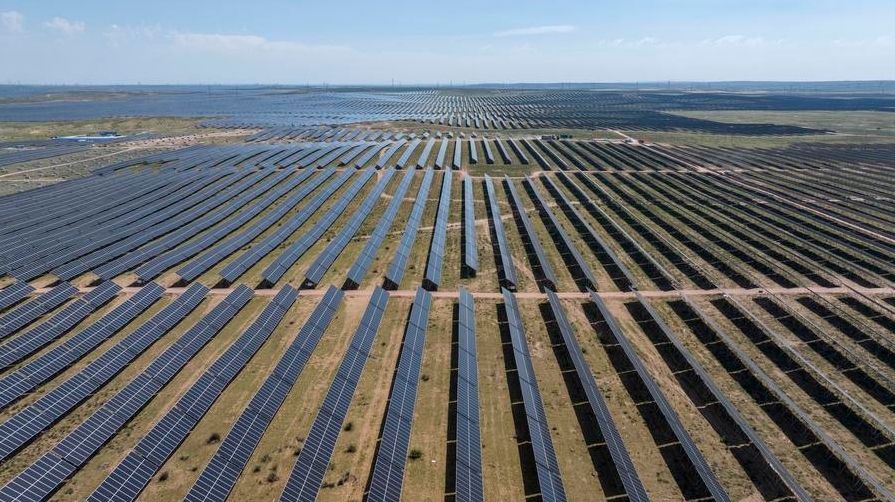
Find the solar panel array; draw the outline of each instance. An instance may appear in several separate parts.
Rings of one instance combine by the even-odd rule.
[[[9,337],[60,305],[78,293],[78,289],[67,282],[63,282],[59,285],[12,310],[0,317],[0,340]]]
[[[506,239],[505,232],[492,180],[490,176],[486,175],[484,181],[489,204],[491,220],[496,237],[500,256],[500,268],[499,273],[502,286],[514,291],[518,283],[515,267],[513,263],[511,254]]]
[[[540,213],[545,217],[549,223],[547,226],[553,240],[558,244],[564,260],[569,266],[570,262],[580,273],[587,282],[585,287],[595,289],[597,285],[597,280],[595,275],[574,243],[564,229],[560,222],[536,188],[530,177],[526,176],[525,181]]]
[[[300,227],[342,186],[352,177],[355,171],[345,170],[335,179],[322,188],[312,199],[301,207],[297,213],[284,223],[278,226],[277,230],[266,237],[261,242],[257,243],[221,270],[220,274],[223,279],[232,283],[252,266],[280,245],[293,233]]]
[[[432,169],[426,170],[409,217],[402,234],[402,238],[386,273],[386,281],[395,287],[399,286],[405,272],[407,263],[414,243],[425,208],[434,173]]]
[[[387,207],[357,258],[349,270],[347,276],[348,283],[353,287],[359,286],[370,267],[380,247],[386,238],[393,221],[401,206],[405,195],[414,177],[414,170],[407,170]]]
[[[427,142],[417,161],[416,166],[417,168],[421,168],[425,167],[431,154],[431,152],[435,144],[436,140],[435,138],[430,138]]]
[[[271,227],[287,214],[336,172],[335,168],[330,168],[317,174],[306,183],[301,185],[297,191],[267,214],[261,217],[245,230],[221,243],[216,245],[198,258],[187,264],[176,272],[184,281],[191,281],[230,255],[248,244],[262,233]]]
[[[644,488],[615,423],[610,413],[602,394],[593,377],[590,366],[586,362],[573,330],[557,295],[552,291],[546,290],[549,303],[565,346],[569,354],[601,433],[621,482],[625,489],[628,499],[632,502],[648,502],[649,498]]]
[[[40,349],[47,344],[63,335],[97,309],[114,298],[122,288],[111,281],[106,281],[81,297],[68,304],[42,323],[30,330],[19,335],[0,347],[0,369],[8,367]]]
[[[464,288],[459,289],[457,405],[456,418],[457,429],[456,438],[456,456],[455,473],[456,485],[455,498],[456,502],[479,502],[483,500],[483,479],[481,453],[480,407],[478,387],[478,363],[477,358],[474,301],[472,294]]]
[[[284,502],[314,502],[319,491],[324,475],[328,468],[334,447],[376,335],[389,299],[389,293],[377,285],[374,291],[354,335],[307,436],[280,499]]]
[[[474,139],[469,139],[468,144],[469,144],[470,158],[470,162],[473,164],[478,164],[478,155],[477,150],[476,143]]]
[[[79,469],[174,377],[180,370],[254,295],[252,288],[242,285],[220,303],[169,347],[141,373],[106,402],[102,406],[58,443],[55,447],[42,457],[49,457],[54,463],[58,458],[69,464],[73,470]],[[41,500],[51,494],[66,478],[53,471],[47,472],[37,461],[14,478],[0,490],[0,498],[6,498],[13,494],[17,497],[32,500]]]
[[[345,293],[334,286],[330,286],[263,384],[244,410],[184,499],[188,502],[221,502],[225,501],[273,418],[277,413],[334,316]]]
[[[358,158],[358,159],[354,164],[355,169],[361,169],[376,155],[382,150],[389,145],[390,142],[386,141],[382,141],[373,146],[371,149]]]
[[[135,270],[137,277],[143,281],[151,280],[170,268],[186,260],[215,245],[249,223],[261,213],[270,207],[279,199],[290,192],[315,172],[308,170],[304,170],[296,173],[281,185],[271,190],[260,199],[250,204],[238,214],[210,231],[193,239],[174,249],[161,254],[146,262]],[[283,170],[282,174],[291,175],[289,171]],[[98,270],[94,272],[102,277],[102,272]],[[277,212],[276,208],[271,212]]]
[[[448,170],[444,174],[442,187],[434,226],[423,284],[427,289],[436,290],[441,282],[443,268],[449,212],[451,200],[452,180],[452,171]]]
[[[394,155],[398,150],[406,144],[406,140],[401,140],[395,142],[379,159],[374,166],[378,169],[384,167],[387,163]]]
[[[400,499],[418,387],[432,298],[429,292],[419,286],[411,310],[386,412],[385,420],[373,468],[367,501],[391,501]]]
[[[477,271],[479,266],[475,224],[474,194],[472,180],[472,176],[466,175],[463,180],[463,235],[464,239],[463,266],[467,275],[474,276]]]
[[[114,308],[100,319],[80,331],[57,346],[0,379],[0,409],[4,408],[72,364],[119,331],[161,297],[165,288],[151,282],[134,295]]]
[[[310,229],[302,233],[298,239],[279,254],[269,266],[262,273],[264,280],[273,285],[287,272],[290,267],[314,245],[345,211],[367,182],[377,172],[371,167],[362,173],[347,190],[314,224]],[[375,193],[378,199],[377,189],[380,193],[390,179],[390,175],[387,177],[383,176],[374,188],[367,200]],[[355,214],[361,220],[356,223],[358,227],[363,220],[364,214],[359,215]]]
[[[397,168],[405,168],[408,161],[413,153],[422,141],[419,139],[412,140],[396,163]]]
[[[298,296],[298,291],[287,285],[282,288],[256,319],[209,367],[180,399],[136,445],[120,464],[112,471],[86,500],[96,502],[128,502],[135,500],[153,476],[174,453],[177,448],[208,411],[215,401],[271,335]]]
[[[530,247],[534,250],[538,265],[547,283],[546,288],[556,290],[556,285],[558,281],[556,276],[531,222],[526,213],[525,208],[512,180],[506,174],[504,180],[509,192],[510,196],[511,207],[515,215],[522,223],[524,231],[523,239],[527,240]]]
[[[14,452],[29,442],[41,432],[65,415],[78,404],[104,385],[151,345],[169,331],[195,308],[207,294],[208,289],[200,284],[194,284],[174,301],[87,365],[75,375],[56,387],[0,425],[0,459],[6,459]]]
[[[565,194],[557,188],[553,181],[546,176],[541,177],[543,183],[548,187],[557,195],[562,209],[569,219],[577,224],[583,237],[591,242],[592,247],[596,246],[595,252],[604,253],[621,273],[623,277],[613,278],[625,288],[636,287],[637,282],[635,276],[603,238],[586,220],[575,208]]]
[[[607,325],[612,332],[618,344],[633,367],[677,439],[707,491],[716,501],[729,501],[729,497],[709,466],[706,460],[663,393],[654,380],[646,367],[601,298],[596,293],[590,292],[591,299],[598,308]]]
[[[102,278],[112,278],[133,268],[156,256],[176,247],[213,226],[216,228],[208,234],[223,236],[221,227],[216,227],[221,222],[247,205],[256,205],[252,202],[261,195],[290,175],[288,171],[280,171],[264,170],[259,171],[258,175],[246,181],[256,184],[241,193],[229,193],[224,195],[230,199],[222,198],[221,205],[209,211],[204,215],[184,225],[170,233],[148,244],[96,268],[94,272]],[[225,227],[234,229],[239,227],[232,227],[232,218]]]
[[[17,281],[1,290],[0,291],[0,311],[4,310],[24,299],[34,292],[34,288],[29,284],[25,282],[19,282]]]
[[[541,397],[532,365],[522,321],[514,294],[503,287],[502,292],[506,309],[508,326],[518,378],[521,389],[531,444],[535,458],[535,462],[541,497],[544,502],[565,501],[566,497]]]
[[[395,168],[389,168],[383,172],[376,184],[335,237],[317,257],[308,269],[305,275],[304,284],[311,287],[316,287],[325,273],[340,254],[344,251],[345,247],[358,231],[365,220],[373,211],[374,207],[379,201],[386,187],[395,173]],[[340,208],[334,206],[333,211]]]

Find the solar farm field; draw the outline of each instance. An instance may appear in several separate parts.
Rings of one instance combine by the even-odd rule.
[[[204,123],[222,134],[183,144],[102,147],[131,149],[76,177],[0,197],[0,501],[189,501],[407,501],[895,500],[895,144],[803,140],[827,132],[804,126],[739,123],[735,130],[665,110],[721,110],[798,105],[768,96],[664,99],[645,92],[631,109],[628,94],[536,91],[479,94],[421,90],[405,93],[352,91],[279,96],[275,100],[302,103],[301,122],[274,122],[267,107],[253,116],[236,113]],[[636,141],[625,133],[670,130],[789,138],[778,146],[717,146]],[[61,155],[81,155],[97,146],[48,144],[0,155],[0,170]],[[176,94],[163,97],[162,110],[177,105]],[[867,98],[866,107],[881,107],[885,98]],[[533,133],[574,128],[576,135]]]

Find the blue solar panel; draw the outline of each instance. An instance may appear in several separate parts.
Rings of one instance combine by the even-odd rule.
[[[424,287],[431,290],[437,289],[441,281],[444,259],[449,212],[451,200],[452,178],[452,172],[447,170],[444,174],[442,186],[430,248],[423,283]]]
[[[484,181],[490,209],[490,217],[497,241],[500,258],[500,266],[499,273],[502,286],[514,291],[517,287],[518,281],[515,268],[508,244],[506,240],[505,232],[492,180],[490,176],[486,175]]]
[[[543,405],[532,365],[522,321],[514,295],[504,288],[502,292],[506,309],[508,325],[519,382],[521,388],[527,423],[533,449],[541,496],[543,501],[565,501],[566,497]]]
[[[404,229],[401,240],[393,258],[386,273],[386,281],[395,287],[399,286],[403,278],[411,251],[419,229],[434,174],[431,169],[427,169],[425,173],[408,220]]]
[[[412,306],[386,412],[385,422],[375,461],[367,501],[391,501],[400,499],[417,391],[432,298],[430,293],[420,287],[417,291],[415,300]]]
[[[549,289],[555,290],[558,281],[546,254],[543,249],[532,224],[528,217],[521,199],[518,194],[512,179],[505,175],[505,182],[509,192],[510,196],[511,207],[514,214],[522,223],[524,231],[523,239],[533,249],[537,261],[536,265],[540,268]]]
[[[483,500],[483,481],[481,453],[480,409],[478,385],[478,368],[476,344],[474,301],[473,296],[465,289],[461,288],[459,292],[457,406],[456,419],[457,426],[456,447],[456,461],[455,474],[456,484],[455,501],[460,502],[479,502]]]
[[[222,442],[220,447],[188,493],[185,500],[191,502],[221,502],[225,500],[273,417],[279,409],[291,388],[332,319],[344,293],[336,288],[331,286],[291,343],[275,367]]]
[[[374,339],[377,333],[390,294],[378,286],[374,292],[333,381],[313,423],[283,492],[280,497],[280,501],[314,501],[319,490],[340,430],[356,388],[362,370],[366,362]]]

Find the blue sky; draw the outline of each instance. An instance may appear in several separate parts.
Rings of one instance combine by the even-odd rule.
[[[183,1],[0,1],[0,83],[285,83],[424,83],[713,80],[834,80],[895,79],[895,0],[798,0],[534,1],[458,0],[449,2],[411,1]]]

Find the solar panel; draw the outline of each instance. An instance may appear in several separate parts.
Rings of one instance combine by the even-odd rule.
[[[365,220],[373,211],[375,205],[379,202],[381,195],[395,173],[395,168],[389,168],[383,173],[371,191],[345,224],[336,236],[318,256],[308,269],[305,275],[304,284],[309,287],[315,287],[332,264],[344,250],[346,246],[358,231]]]
[[[438,169],[443,169],[448,145],[448,139],[442,139],[440,145],[436,158],[434,166]]]
[[[17,303],[31,294],[35,289],[26,282],[15,282],[0,291],[0,312]]]
[[[456,138],[454,144],[454,149],[452,165],[453,169],[460,169],[462,164],[462,143],[460,138]]]
[[[607,446],[615,468],[624,487],[628,498],[632,502],[647,502],[649,498],[640,480],[633,463],[615,424],[600,390],[595,381],[563,308],[558,297],[554,292],[547,290],[546,292],[549,303],[565,346],[571,358],[580,382],[596,419],[601,434]]]
[[[298,291],[287,285],[282,288],[250,326],[211,365],[173,407],[137,444],[125,460],[115,468],[86,500],[97,502],[117,501],[126,502],[134,500],[208,410],[227,385],[234,379],[244,366],[270,336],[298,295]]]
[[[665,396],[653,379],[650,373],[625,335],[601,298],[596,293],[590,292],[591,300],[598,308],[608,327],[644,385],[667,423],[676,437],[708,493],[716,500],[725,501],[730,499],[717,479],[708,464]]]
[[[394,143],[379,159],[374,166],[378,169],[384,167],[386,164],[394,155],[400,148],[406,144],[406,140],[399,140]]]
[[[505,165],[511,163],[511,159],[507,150],[504,144],[499,138],[495,138],[495,143],[497,147],[502,160]]]
[[[487,165],[488,164],[495,164],[495,159],[493,153],[488,140],[483,138],[482,144],[485,155]]]
[[[476,143],[474,139],[469,139],[468,143],[469,147],[470,162],[473,164],[478,164],[478,156],[477,152]]]
[[[499,272],[501,284],[508,289],[515,290],[518,282],[515,269],[506,239],[503,225],[491,177],[486,174],[484,181],[488,198],[491,221],[497,241],[500,258],[500,267]]]
[[[187,264],[176,272],[185,281],[191,281],[230,255],[248,244],[262,233],[271,227],[295,207],[336,172],[335,168],[330,168],[321,172],[304,184],[291,196],[239,234],[228,239],[222,243],[216,245],[198,258]]]
[[[429,191],[434,174],[433,170],[427,169],[425,173],[415,200],[412,210],[402,234],[402,238],[386,273],[386,285],[397,288],[400,284],[406,269],[407,262],[409,258],[414,242],[416,238],[427,200]]]
[[[329,183],[315,195],[313,199],[301,207],[297,213],[284,223],[278,226],[277,230],[250,248],[221,270],[220,275],[226,281],[232,283],[253,265],[275,249],[300,227],[355,173],[351,170],[344,170],[336,179]]]
[[[63,335],[93,312],[116,296],[121,289],[117,284],[107,281],[64,307],[38,326],[14,338],[0,347],[0,368],[6,368],[35,352],[47,344]]]
[[[436,217],[423,284],[426,289],[437,290],[441,280],[445,250],[447,227],[451,200],[452,178],[452,171],[445,171],[443,178],[443,182]]]
[[[460,502],[479,502],[483,500],[483,491],[481,449],[481,437],[479,411],[478,372],[474,304],[473,296],[464,288],[459,289],[457,402],[456,421],[457,425],[455,478],[456,482],[455,501]]]
[[[597,231],[593,229],[590,225],[574,207],[565,194],[558,189],[549,176],[541,176],[542,181],[554,195],[564,213],[575,225],[581,235],[598,256],[605,255],[600,262],[612,273],[614,268],[619,271],[612,276],[614,280],[620,288],[636,287],[636,278],[630,270]]]
[[[532,365],[522,321],[514,295],[503,287],[502,292],[506,309],[508,325],[519,382],[521,389],[531,444],[535,458],[535,463],[542,501],[549,502],[566,500],[563,484],[543,406],[537,382]]]
[[[280,501],[313,501],[318,493],[344,420],[364,366],[366,362],[389,298],[389,292],[377,286],[364,313],[350,345],[312,425],[283,492],[280,497]]]
[[[0,317],[0,339],[7,338],[33,322],[43,315],[54,309],[78,293],[78,289],[67,282],[63,282],[59,285],[23,304]]]
[[[436,140],[435,138],[430,138],[424,148],[417,162],[416,167],[421,168],[425,167],[432,150],[435,144]]]
[[[464,243],[463,262],[464,272],[466,276],[474,277],[479,266],[476,236],[474,202],[474,194],[472,180],[472,176],[466,175],[463,179],[463,245]]]
[[[405,168],[408,161],[413,153],[422,141],[419,139],[414,139],[408,146],[405,151],[398,160],[396,164],[397,168]]]
[[[93,393],[121,371],[124,367],[189,314],[203,300],[209,289],[200,284],[194,284],[173,302],[164,308],[142,325],[126,336],[107,351],[85,366],[82,370],[0,425],[0,459],[8,458],[11,454],[29,442],[44,429],[66,414],[84,399]]]
[[[538,263],[536,264],[540,269],[547,283],[546,288],[555,290],[558,281],[538,238],[533,226],[526,213],[522,201],[517,192],[513,182],[506,174],[504,180],[509,192],[510,196],[511,207],[516,218],[522,222],[524,233],[523,238],[534,251]]]
[[[374,464],[367,501],[391,501],[400,499],[418,385],[432,298],[429,292],[419,286],[410,314],[386,412],[385,421]]]
[[[400,184],[393,195],[386,209],[360,253],[347,274],[347,282],[352,287],[359,286],[387,235],[394,219],[403,202],[404,197],[414,177],[414,170],[407,170],[404,175]]]
[[[275,284],[301,256],[316,243],[344,212],[370,178],[375,174],[375,170],[371,168],[364,171],[347,190],[310,229],[305,232],[293,243],[280,253],[268,267],[263,271],[262,276],[267,283]],[[383,177],[373,189],[373,193],[382,190],[389,179]]]
[[[536,188],[530,177],[526,176],[525,181],[528,190],[534,201],[549,231],[573,277],[579,277],[587,283],[582,286],[586,288],[596,288],[597,282],[596,277],[574,243],[563,228],[560,222]]]

